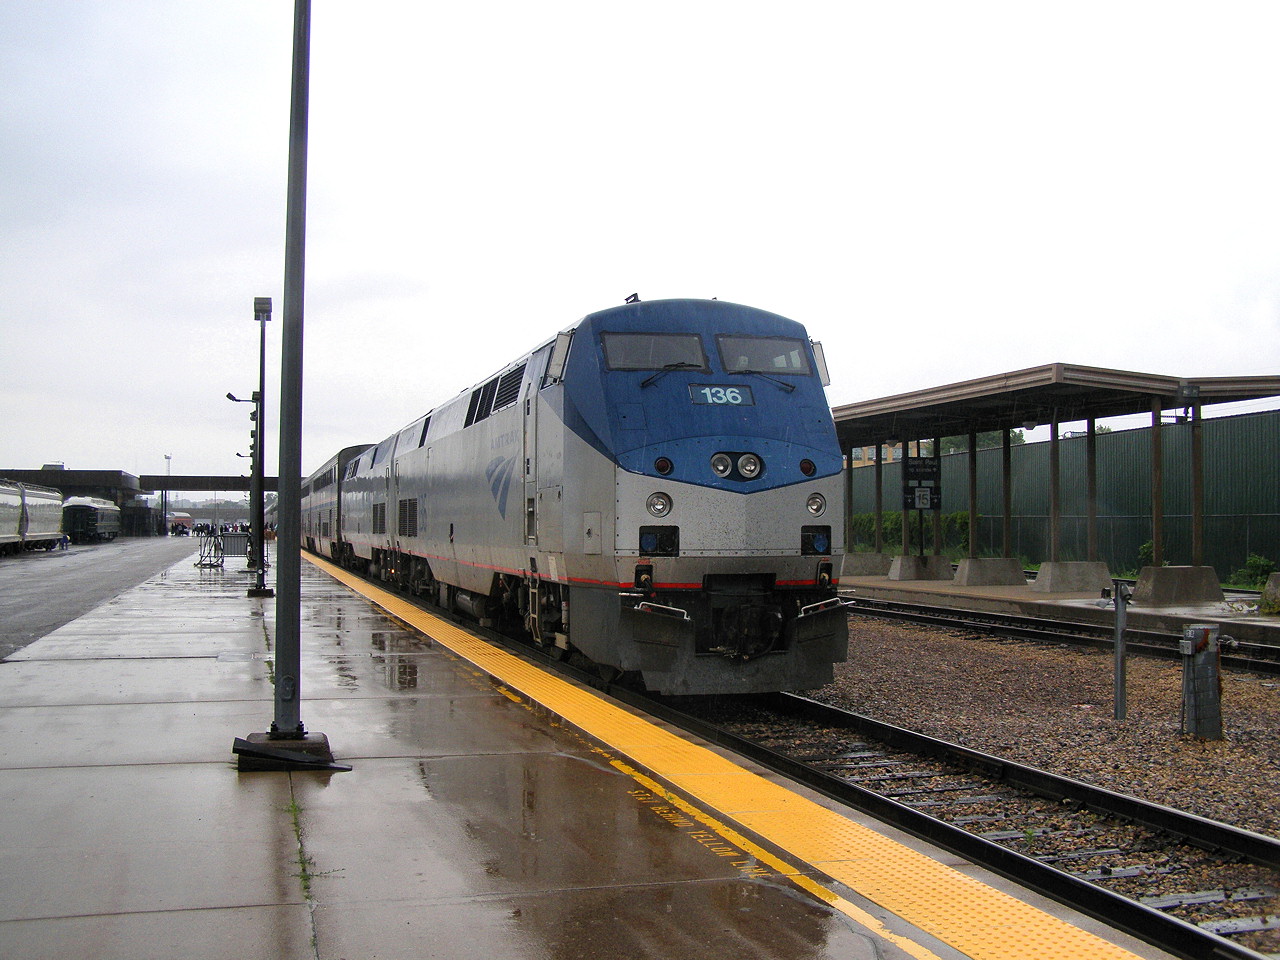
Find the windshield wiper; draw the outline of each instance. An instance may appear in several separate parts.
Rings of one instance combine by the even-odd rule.
[[[641,382],[640,386],[643,388],[648,386],[672,370],[685,369],[702,369],[702,364],[686,361],[679,361],[666,364],[657,372],[651,375]]]
[[[759,376],[778,385],[783,388],[788,392],[793,392],[795,389],[795,384],[780,380],[768,374],[761,370],[752,369],[733,370],[732,374],[749,374]]]

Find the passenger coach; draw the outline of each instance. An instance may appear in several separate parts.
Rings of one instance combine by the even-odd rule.
[[[62,518],[63,528],[73,543],[80,544],[115,540],[121,533],[121,508],[114,503],[101,498],[77,496],[67,498],[62,504]]]
[[[301,526],[304,546],[315,553],[337,560],[341,559],[339,532],[341,525],[341,505],[338,481],[350,462],[370,447],[370,443],[345,448],[309,477],[302,490]]]

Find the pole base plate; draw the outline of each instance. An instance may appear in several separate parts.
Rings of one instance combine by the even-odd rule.
[[[350,771],[352,766],[335,763],[327,737],[322,733],[305,733],[302,738],[274,739],[266,732],[255,732],[244,738],[236,738],[232,752],[238,756],[237,769],[242,772],[255,771],[326,770],[337,771]]]

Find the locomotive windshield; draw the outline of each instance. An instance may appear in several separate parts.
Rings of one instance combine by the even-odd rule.
[[[810,365],[803,341],[791,338],[771,338],[735,335],[718,335],[717,341],[724,370],[729,373],[756,373],[809,375]]]
[[[607,364],[610,370],[647,370],[684,369],[704,371],[708,369],[700,337],[694,334],[619,333],[602,333],[601,338]]]

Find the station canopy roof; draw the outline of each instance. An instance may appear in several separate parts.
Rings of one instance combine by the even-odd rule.
[[[878,399],[839,406],[832,410],[843,449],[884,443],[929,439],[1048,424],[1056,420],[1061,423],[1151,412],[1157,400],[1163,410],[1187,406],[1198,400],[1201,405],[1280,397],[1280,376],[1253,376],[1233,378],[1184,378],[1056,363]]]

